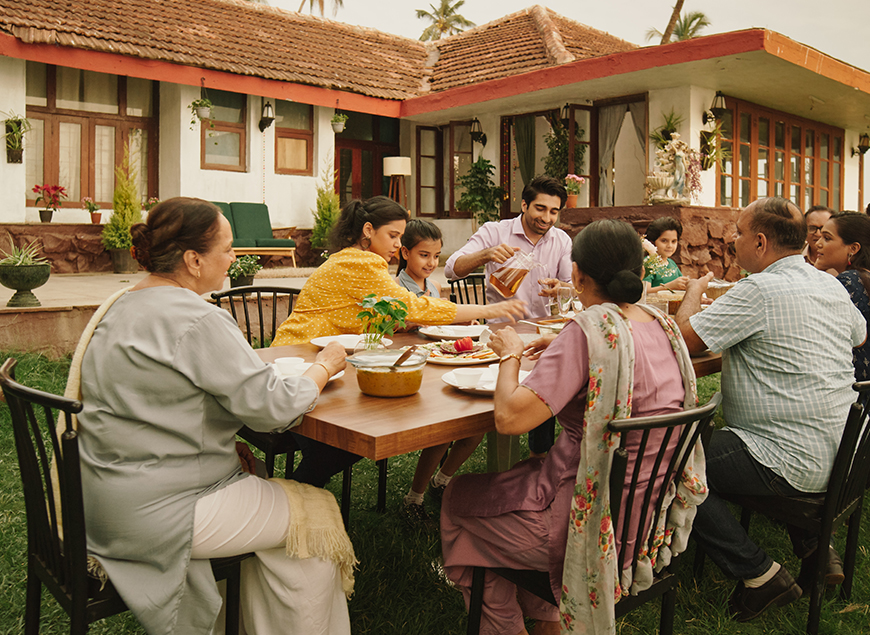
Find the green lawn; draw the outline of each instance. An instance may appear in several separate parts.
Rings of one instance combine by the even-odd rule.
[[[393,634],[422,633],[458,635],[465,632],[465,611],[459,592],[450,587],[439,573],[440,547],[437,531],[425,532],[410,530],[396,512],[411,481],[417,454],[390,459],[388,487],[388,512],[384,515],[375,513],[377,473],[374,463],[363,460],[354,471],[351,535],[360,561],[354,598],[349,602],[354,634]],[[803,632],[808,602],[802,599],[783,609],[772,609],[750,624],[738,624],[728,618],[725,601],[733,586],[709,561],[702,580],[693,581],[689,570],[695,547],[690,546],[682,567],[675,628],[677,633],[701,633],[747,634]],[[0,404],[0,611],[0,635],[19,634],[23,629],[26,535],[24,510],[7,407]],[[832,597],[824,607],[820,633],[864,634],[870,630],[870,553],[870,521],[863,521],[852,605],[847,605]],[[63,389],[69,361],[50,362],[36,355],[19,356],[18,378],[24,383],[60,394]],[[758,517],[753,519],[752,533],[771,555],[795,573],[798,567],[784,529]],[[658,625],[658,604],[639,609],[620,622],[619,631],[624,635],[654,633]],[[68,621],[55,602],[44,594],[41,634],[52,635],[68,632]],[[90,632],[97,634],[125,635],[144,632],[129,614],[96,624]],[[469,471],[485,470],[485,448],[480,447],[463,469]],[[718,389],[718,375],[699,381],[702,402]],[[329,488],[340,496],[340,477],[335,477]],[[840,535],[837,542],[841,548],[846,535]]]

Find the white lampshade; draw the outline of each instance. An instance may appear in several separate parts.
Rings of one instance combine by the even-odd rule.
[[[383,172],[384,176],[404,175],[411,175],[411,157],[395,156],[397,157],[385,157],[383,160]]]

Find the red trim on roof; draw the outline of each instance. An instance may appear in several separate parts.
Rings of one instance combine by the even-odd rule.
[[[400,101],[375,98],[354,93],[230,73],[117,54],[44,44],[27,44],[10,35],[0,33],[0,55],[31,61],[65,66],[98,72],[199,87],[203,79],[206,87],[277,99],[285,99],[318,106],[335,107],[337,99],[342,110],[399,118],[401,105]]]
[[[870,73],[829,56],[815,49],[800,43],[776,32],[770,31],[765,31],[765,51],[781,59],[828,78],[870,94]]]

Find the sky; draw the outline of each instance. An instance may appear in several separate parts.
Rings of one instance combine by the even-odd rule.
[[[685,0],[683,11],[700,11],[706,14],[712,25],[702,32],[707,35],[756,27],[771,29],[838,59],[870,72],[870,43],[866,35],[870,19],[870,0],[718,0]],[[466,0],[459,12],[478,26],[538,3],[548,7],[564,16],[640,45],[646,44],[645,35],[650,26],[664,31],[674,4],[671,0],[536,0]],[[430,4],[440,5],[440,0],[344,0],[344,4],[333,17],[331,0],[327,0],[326,16],[342,22],[375,28],[382,31],[417,39],[429,22],[416,18],[416,8],[431,11]],[[270,5],[296,11],[301,0],[268,0]]]

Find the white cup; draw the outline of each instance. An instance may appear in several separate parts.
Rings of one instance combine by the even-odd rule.
[[[453,371],[455,377],[460,387],[465,388],[475,388],[483,373],[483,369],[477,368],[460,368]]]
[[[301,367],[306,361],[300,357],[282,357],[276,359],[275,363],[279,371],[283,375],[296,375],[300,374]]]

